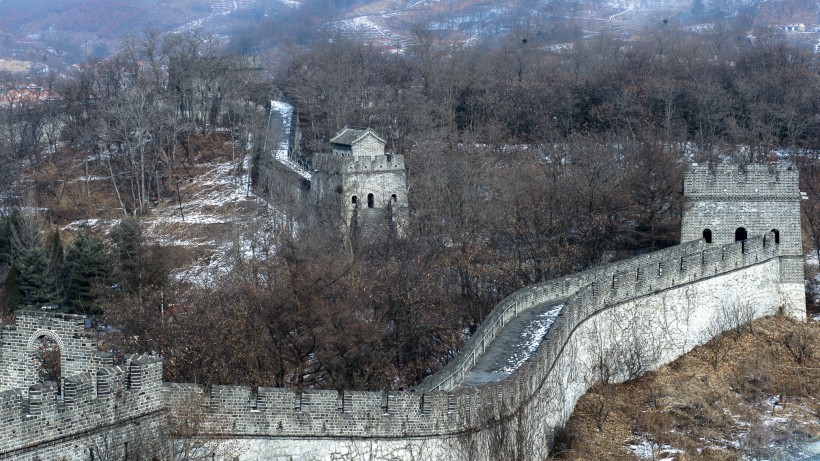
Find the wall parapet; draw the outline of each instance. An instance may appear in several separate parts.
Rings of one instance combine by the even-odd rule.
[[[626,303],[762,264],[779,261],[779,248],[770,235],[728,245],[715,246],[696,241],[608,265],[520,290],[501,302],[465,348],[457,367],[446,370],[447,375],[428,387],[421,386],[412,392],[306,391],[260,387],[255,391],[246,386],[214,386],[209,392],[198,386],[167,384],[163,387],[163,399],[167,402],[181,401],[184,395],[192,393],[199,399],[208,422],[203,430],[212,436],[233,437],[289,438],[314,437],[348,439],[363,438],[390,439],[443,437],[463,434],[504,421],[522,406],[528,404],[549,379],[557,379],[555,367],[578,326],[599,314]],[[565,305],[532,358],[502,381],[464,388],[452,384],[456,372],[469,365],[503,325],[524,310],[557,299],[564,300]],[[575,402],[559,400],[547,403],[559,408],[573,407]],[[556,424],[565,422],[566,412],[555,411]]]
[[[372,157],[342,157],[338,155],[327,153],[318,153],[313,155],[313,169],[319,171],[348,172],[370,172],[391,171],[395,170],[404,171],[405,167],[404,156],[399,154],[391,154],[379,155]]]
[[[657,264],[661,267],[687,254],[697,253],[707,246],[702,239],[690,242],[593,268],[577,273],[543,282],[520,289],[501,301],[486,318],[464,346],[457,357],[451,361],[436,373],[426,378],[418,389],[423,391],[450,390],[459,385],[468,371],[483,354],[499,332],[501,328],[523,312],[542,304],[563,301],[586,285],[604,276],[611,277],[617,273]],[[640,272],[632,278],[643,279],[653,271],[644,271],[642,276]],[[623,277],[618,280],[622,283],[630,279]]]
[[[83,373],[65,377],[62,394],[58,394],[55,386],[48,384],[35,384],[26,389],[12,389],[0,392],[0,459],[13,458],[42,444],[66,440],[87,432],[96,431],[163,410],[160,398],[162,363],[159,357],[135,355],[127,358],[123,366],[102,366],[94,373]]]

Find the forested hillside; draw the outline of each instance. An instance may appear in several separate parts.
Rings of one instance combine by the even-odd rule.
[[[737,38],[737,31],[720,25],[698,34],[660,22],[629,41],[605,31],[563,47],[548,46],[537,37],[512,31],[500,39],[468,46],[447,44],[430,28],[418,27],[413,45],[402,54],[338,37],[308,48],[295,47],[267,65],[266,72],[236,72],[215,41],[204,36],[144,34],[127,41],[116,57],[86,64],[76,79],[55,80],[50,88],[59,98],[22,100],[0,107],[3,215],[0,219],[0,274],[4,309],[47,308],[98,314],[111,351],[161,352],[166,380],[321,388],[394,389],[409,387],[447,362],[496,303],[516,288],[678,242],[682,173],[687,163],[793,161],[801,168],[806,250],[820,249],[817,176],[819,83],[816,55],[762,33],[755,42]],[[328,148],[328,139],[346,124],[370,126],[386,138],[389,151],[406,155],[410,208],[409,239],[398,241],[376,236],[345,248],[335,229],[298,223],[299,210],[225,206],[228,200],[211,197],[200,211],[219,217],[183,236],[179,232],[190,198],[202,192],[209,175],[222,175],[245,185],[262,145],[267,100],[280,97],[291,103],[301,135],[299,155],[307,158]],[[218,259],[217,250],[231,254],[215,277],[192,277],[190,267]],[[172,58],[198,62],[196,76],[168,76]],[[197,245],[191,234],[227,244]],[[246,187],[242,199],[260,204]],[[178,211],[180,220],[158,225]]]

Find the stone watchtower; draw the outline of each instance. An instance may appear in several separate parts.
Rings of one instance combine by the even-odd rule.
[[[708,243],[726,244],[770,233],[780,249],[780,288],[786,314],[801,319],[805,318],[804,257],[802,248],[799,180],[797,168],[793,165],[775,164],[754,164],[745,166],[727,165],[711,166],[692,164],[684,178],[684,196],[688,199],[689,205],[683,214],[681,241],[686,242],[702,238]]]
[[[394,235],[402,239],[407,233],[408,213],[406,174],[403,156],[385,153],[385,142],[373,129],[347,126],[331,139],[332,153],[315,154],[313,158],[313,171],[311,177],[311,202],[317,209],[316,216],[321,220],[339,225],[344,235]]]

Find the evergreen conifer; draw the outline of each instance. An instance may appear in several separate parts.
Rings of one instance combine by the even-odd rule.
[[[91,234],[81,233],[68,248],[65,255],[64,274],[66,293],[64,304],[69,311],[88,313],[93,313],[95,296],[94,289],[96,285],[109,283],[112,268],[108,256],[108,250],[103,240]]]
[[[19,272],[13,263],[5,279],[4,284],[2,304],[3,312],[8,314],[21,307],[23,299],[19,284]]]

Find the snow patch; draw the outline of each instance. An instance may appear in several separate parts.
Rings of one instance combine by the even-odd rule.
[[[539,315],[537,319],[533,321],[522,331],[521,338],[525,340],[523,346],[517,349],[516,352],[510,355],[505,366],[501,370],[502,372],[511,373],[520,367],[533,354],[540,344],[544,336],[554,322],[558,314],[563,307],[562,303]]]
[[[683,453],[683,450],[673,448],[668,445],[660,445],[642,438],[638,443],[626,445],[639,459],[645,459],[661,461],[674,461],[676,458],[675,454]]]
[[[282,121],[282,134],[278,144],[274,152],[274,156],[279,162],[288,167],[306,179],[311,180],[311,173],[292,160],[289,155],[290,150],[291,125],[293,109],[292,105],[279,101],[271,101],[271,110],[268,123],[269,125],[268,132],[274,132],[275,127],[270,126],[274,112],[280,114]]]

